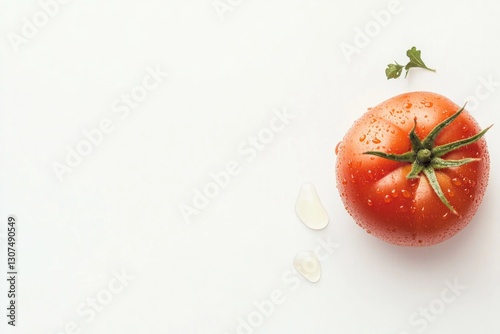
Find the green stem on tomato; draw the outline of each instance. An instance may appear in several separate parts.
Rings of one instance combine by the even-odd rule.
[[[478,158],[466,158],[459,160],[447,160],[440,158],[444,155],[466,145],[472,144],[482,138],[487,131],[492,127],[490,126],[473,136],[465,139],[456,141],[451,143],[435,147],[435,141],[438,135],[461,114],[465,107],[465,105],[448,118],[434,127],[428,135],[422,140],[417,136],[415,131],[417,123],[416,118],[414,120],[414,125],[409,134],[412,149],[408,152],[401,154],[392,154],[376,151],[368,151],[363,153],[394,161],[413,164],[411,170],[407,175],[407,179],[412,179],[417,178],[423,173],[434,191],[441,201],[453,214],[458,215],[458,213],[448,201],[445,196],[440,186],[435,173],[435,169],[440,169],[460,166],[472,162],[481,160]]]

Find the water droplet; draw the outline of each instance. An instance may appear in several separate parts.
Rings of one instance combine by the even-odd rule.
[[[431,102],[421,101],[421,104],[425,105],[424,106],[429,108],[433,106],[433,103]]]
[[[377,188],[376,190],[376,194],[381,194],[382,192],[380,188]]]
[[[347,181],[344,177],[341,182],[343,185],[347,184]]]
[[[402,205],[399,207],[402,212],[407,212],[408,209],[406,209],[408,208],[403,205]]]
[[[419,244],[423,243],[423,240],[418,240],[418,243],[421,243]]]
[[[448,194],[451,198],[453,198],[455,194],[454,194],[453,190],[448,188],[447,190]]]
[[[340,141],[336,146],[335,149],[335,154],[337,155],[339,151],[339,147],[341,143]]]
[[[365,231],[369,234],[373,233],[370,231],[372,230],[370,230]]]
[[[412,206],[410,208],[411,213],[415,213],[416,211],[416,207]]]
[[[441,217],[445,220],[448,218],[449,214],[449,212],[447,212]]]
[[[372,124],[376,122],[377,121],[374,117],[373,119],[371,119],[370,123],[372,123]]]
[[[367,202],[368,206],[373,206],[373,201],[370,199],[368,199]]]
[[[361,137],[360,135],[359,141],[362,142],[365,140],[366,136],[364,133]]]
[[[410,196],[410,192],[404,189],[402,189],[401,192],[403,197],[405,198],[409,198]]]
[[[402,124],[405,124],[406,121],[403,119],[399,122]]]
[[[352,166],[352,160],[348,160],[347,165],[350,169]]]
[[[390,203],[392,200],[390,196],[389,195],[385,195],[384,198],[384,202],[386,203]]]
[[[464,189],[465,194],[469,194],[470,190],[467,188]]]
[[[302,275],[305,279],[312,283],[316,283],[320,280],[322,271],[321,269],[321,265],[315,253],[310,251],[304,251],[296,254],[293,263],[294,268],[296,269],[298,273]]]
[[[355,175],[351,174],[351,183],[354,183],[352,184],[356,183],[356,180]]]
[[[456,178],[452,178],[451,180],[452,184],[454,184],[456,186],[461,186],[462,184],[462,183],[459,179],[455,177]]]
[[[381,142],[381,140],[375,137],[372,141],[374,144],[377,144]]]
[[[469,180],[469,182],[468,182],[470,186],[470,187],[474,188],[477,184],[474,180]]]
[[[296,201],[295,208],[296,213],[300,220],[308,227],[315,230],[322,229],[326,227],[329,221],[329,217],[319,198],[317,191],[313,183],[308,182],[303,184],[300,190]]]
[[[408,103],[405,103],[404,107],[407,109],[410,109],[412,107],[412,103],[406,102]]]
[[[468,130],[468,126],[466,125],[465,124],[462,128],[463,132],[466,132]]]

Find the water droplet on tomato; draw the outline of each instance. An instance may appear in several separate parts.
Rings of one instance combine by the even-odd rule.
[[[339,151],[339,147],[341,143],[340,141],[336,146],[335,149],[335,154],[337,155]]]
[[[470,187],[474,188],[477,184],[474,180],[469,180],[469,182],[468,182],[470,186]]]
[[[462,183],[459,179],[455,177],[456,178],[452,178],[451,180],[452,184],[454,184],[456,186],[461,186],[462,184]]]
[[[469,194],[470,191],[469,188],[465,188],[464,190],[465,194]]]
[[[384,198],[384,202],[386,203],[390,203],[392,200],[390,196],[389,195],[385,195]]]
[[[421,243],[419,244],[423,243],[423,240],[418,240],[418,243]]]
[[[367,202],[368,206],[373,206],[373,201],[370,199],[368,199]]]
[[[317,191],[313,183],[308,182],[303,184],[301,188],[295,204],[295,211],[300,220],[308,227],[315,230],[322,229],[328,225],[329,217],[319,198]]]
[[[359,141],[362,142],[365,140],[366,136],[364,133],[363,135],[359,137]]]
[[[372,230],[370,230],[365,231],[369,234],[373,233],[370,231]]]
[[[416,211],[416,207],[412,206],[410,208],[410,212],[413,213],[417,212]]]
[[[376,122],[377,121],[374,117],[373,119],[371,119],[370,123],[372,123],[372,124]]]
[[[433,103],[431,102],[426,102],[424,105],[424,106],[429,108],[433,106]]]
[[[451,198],[453,198],[455,194],[454,194],[453,190],[448,188],[447,190],[448,194]]]
[[[375,137],[372,141],[374,144],[377,144],[381,142],[381,140]]]
[[[298,252],[294,259],[293,265],[297,272],[303,276],[307,280],[312,283],[316,283],[320,280],[322,271],[320,263],[315,253],[310,251]]]
[[[407,212],[408,208],[403,205],[402,205],[398,208],[400,208],[401,212]]]
[[[355,175],[353,174],[351,174],[351,183],[356,183]]]
[[[468,130],[468,126],[466,125],[465,124],[462,128],[463,132],[466,132]]]
[[[410,196],[410,192],[404,189],[402,189],[401,192],[403,197],[405,198],[409,198]]]
[[[398,193],[396,189],[392,189],[391,192],[391,196],[395,198],[398,197]]]
[[[410,109],[412,107],[412,103],[406,102],[408,103],[405,103],[404,107],[407,109]]]
[[[343,185],[347,184],[347,181],[344,177],[341,182]]]
[[[376,194],[381,194],[382,192],[380,188],[377,188],[376,190]]]
[[[402,124],[405,124],[406,121],[403,119],[399,122]]]
[[[448,218],[449,214],[449,212],[447,212],[441,217],[445,220]]]

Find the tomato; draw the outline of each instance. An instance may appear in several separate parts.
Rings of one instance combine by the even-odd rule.
[[[357,224],[376,237],[393,244],[407,246],[429,246],[445,241],[460,231],[471,221],[481,202],[488,182],[490,160],[485,140],[482,136],[489,128],[482,131],[470,114],[444,96],[429,92],[411,92],[394,97],[372,108],[356,121],[336,149],[337,153],[336,172],[337,187],[345,207]]]

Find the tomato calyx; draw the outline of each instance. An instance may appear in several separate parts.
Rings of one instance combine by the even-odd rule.
[[[439,146],[435,146],[435,141],[438,135],[463,112],[465,105],[462,108],[439,124],[422,140],[417,135],[415,131],[417,124],[417,118],[414,119],[414,126],[409,135],[412,149],[408,152],[401,154],[392,154],[376,151],[369,151],[363,153],[399,162],[412,163],[411,171],[407,174],[406,178],[411,179],[418,178],[422,172],[428,180],[432,188],[441,201],[453,214],[458,215],[458,213],[448,201],[445,196],[437,179],[435,170],[460,166],[471,162],[481,160],[478,158],[466,158],[458,160],[445,160],[440,157],[459,148],[473,143],[479,140],[491,127],[491,125],[474,136]]]

